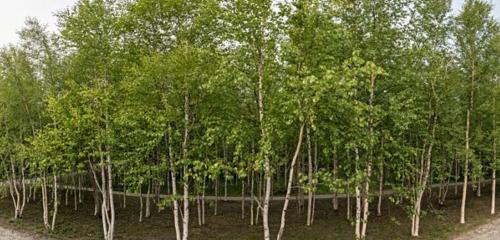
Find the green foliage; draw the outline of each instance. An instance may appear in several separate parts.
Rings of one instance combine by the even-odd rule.
[[[25,28],[20,31],[20,44],[0,49],[0,157],[3,179],[11,178],[8,167],[12,159],[15,171],[24,170],[32,177],[47,175],[62,176],[97,168],[103,164],[115,168],[113,178],[133,192],[142,191],[144,186],[154,183],[164,186],[170,181],[169,174],[176,173],[175,182],[189,185],[190,197],[204,192],[222,178],[255,181],[269,175],[278,186],[284,186],[281,176],[288,174],[300,126],[305,125],[313,147],[299,146],[296,185],[306,192],[317,192],[325,189],[339,193],[353,193],[355,186],[375,184],[380,173],[386,173],[383,187],[394,191],[391,201],[402,205],[409,214],[417,214],[414,204],[429,185],[462,179],[464,173],[455,174],[454,169],[468,157],[473,179],[487,179],[500,163],[495,154],[500,143],[499,116],[500,37],[498,24],[491,15],[491,5],[479,0],[467,0],[461,12],[454,17],[450,11],[451,1],[409,0],[372,1],[295,0],[287,1],[257,0],[157,0],[110,1],[106,0],[83,0],[58,14],[60,31],[51,34],[35,19],[28,19]],[[471,150],[464,150],[465,118],[471,108]],[[302,165],[309,158],[307,150],[314,151],[314,172],[310,183]],[[420,180],[427,158],[430,162],[431,176],[425,184]],[[178,194],[163,200],[159,205],[164,208],[182,197]]]

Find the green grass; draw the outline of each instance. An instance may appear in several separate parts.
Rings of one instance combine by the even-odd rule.
[[[4,226],[33,234],[39,237],[46,237],[56,239],[102,239],[101,220],[93,215],[93,199],[87,194],[83,204],[79,205],[79,211],[73,211],[73,202],[68,206],[60,205],[56,228],[55,232],[47,232],[43,229],[42,208],[40,202],[27,204],[23,218],[15,221],[11,220],[12,212],[12,203],[9,197],[0,200],[0,224]],[[490,197],[485,190],[483,197],[478,198],[470,194],[467,205],[467,224],[459,225],[459,215],[460,199],[451,192],[445,207],[439,207],[435,204],[428,201],[423,201],[427,213],[421,220],[421,239],[449,239],[474,227],[482,224],[495,217],[489,215]],[[329,200],[322,200],[317,202],[315,222],[311,227],[305,226],[305,214],[298,215],[296,203],[292,200],[288,213],[284,239],[352,239],[353,229],[350,222],[345,219],[345,200],[340,200],[340,209],[337,213],[331,209],[331,204]],[[207,213],[207,225],[200,228],[197,224],[197,213],[195,204],[191,208],[191,220],[190,239],[262,239],[262,226],[249,226],[249,211],[247,202],[246,218],[242,220],[240,211],[241,203],[220,201],[219,206],[219,216],[213,216],[213,204],[208,204]],[[121,208],[121,196],[116,199],[117,210],[116,239],[174,239],[173,218],[170,208],[158,213],[156,207],[152,206],[152,216],[141,223],[138,222],[139,215],[138,198],[129,198],[126,209]],[[384,201],[383,216],[377,217],[372,214],[369,219],[368,230],[368,239],[410,239],[410,220],[401,208]],[[274,237],[278,228],[282,202],[272,202],[271,229]]]

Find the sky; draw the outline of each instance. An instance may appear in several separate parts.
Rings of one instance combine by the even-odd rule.
[[[60,10],[68,7],[74,4],[78,0],[0,0],[0,46],[10,43],[14,43],[18,40],[17,31],[23,27],[25,19],[28,17],[35,17],[40,20],[40,22],[47,25],[48,29],[53,31],[57,29],[56,25],[58,20],[54,17],[54,13]],[[500,22],[500,0],[487,0],[496,5],[494,8],[494,15]],[[453,0],[453,8],[456,13],[459,9],[465,0]]]
[[[18,40],[17,32],[22,28],[27,17],[35,17],[43,24],[47,25],[48,29],[53,31],[56,30],[57,18],[53,16],[55,12],[66,8],[74,4],[77,0],[0,0],[0,46],[10,43],[14,43]]]

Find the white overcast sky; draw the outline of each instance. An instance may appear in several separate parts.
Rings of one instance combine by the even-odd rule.
[[[70,6],[78,0],[0,0],[0,47],[8,43],[15,43],[17,40],[17,36],[16,32],[23,26],[26,17],[35,17],[48,26],[50,30],[56,30],[56,25],[57,19],[53,16],[55,12]],[[494,14],[499,21],[500,19],[500,0],[488,0],[496,5],[494,9]],[[465,0],[453,0],[453,8],[457,11]]]
[[[55,30],[57,21],[56,17],[53,16],[55,12],[70,6],[76,2],[76,0],[0,0],[0,45],[4,45],[8,43],[13,43],[17,41],[17,31],[23,27],[25,19],[28,17],[35,17],[42,23],[47,25],[50,30]]]

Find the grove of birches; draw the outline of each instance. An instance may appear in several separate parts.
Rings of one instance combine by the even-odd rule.
[[[227,197],[228,185],[241,191],[229,195],[241,203],[241,214],[247,223],[262,228],[262,239],[282,239],[287,237],[286,219],[292,204],[298,207],[307,226],[314,224],[316,196],[328,196],[332,211],[341,211],[352,226],[352,239],[365,239],[373,217],[385,214],[380,205],[389,202],[403,208],[411,222],[407,235],[418,236],[424,203],[431,194],[442,204],[456,188],[462,205],[458,222],[465,223],[468,217],[467,200],[481,193],[481,182],[491,182],[491,214],[495,214],[496,172],[500,165],[497,155],[500,136],[500,26],[493,16],[491,2],[484,0],[466,0],[461,9],[452,12],[450,0],[97,0],[80,0],[71,7],[57,12],[58,31],[52,32],[34,18],[27,18],[25,26],[18,31],[19,41],[2,47],[0,51],[0,163],[2,187],[12,203],[12,217],[21,220],[30,200],[35,198],[43,207],[41,218],[48,232],[58,228],[58,211],[69,198],[76,210],[85,191],[92,196],[96,222],[102,222],[102,238],[112,240],[117,227],[116,214],[126,202],[125,193],[141,197],[141,206],[134,221],[141,221],[157,209],[171,213],[176,239],[189,239],[192,225],[206,225],[205,215],[217,214],[218,202]],[[271,214],[279,215],[279,224],[269,224]],[[339,198],[350,200],[346,208],[339,208]],[[280,212],[271,213],[269,205],[280,205]]]

